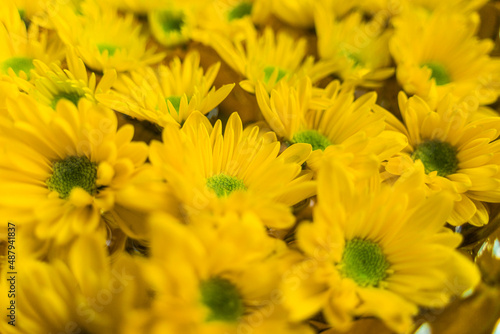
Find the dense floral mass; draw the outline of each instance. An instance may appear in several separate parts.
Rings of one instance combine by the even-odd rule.
[[[477,312],[493,299],[498,306],[500,275],[500,217],[500,119],[497,101],[500,94],[500,65],[498,36],[500,6],[496,2],[451,0],[437,2],[417,0],[340,1],[332,0],[124,0],[46,0],[40,1],[0,0],[0,215],[4,221],[0,227],[0,332],[10,334],[75,333],[123,334],[190,333],[222,334],[259,333],[365,333],[370,327],[378,333],[460,333],[491,333],[500,312]],[[453,326],[453,309],[472,322],[481,315],[482,327]]]

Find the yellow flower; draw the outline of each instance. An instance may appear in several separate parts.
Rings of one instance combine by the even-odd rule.
[[[341,86],[338,81],[333,81],[321,92],[313,92],[313,87],[309,79],[305,78],[294,87],[282,82],[268,95],[263,85],[258,84],[256,95],[258,103],[264,117],[269,125],[283,141],[290,143],[303,143],[311,145],[313,151],[308,160],[308,164],[313,170],[317,170],[324,155],[329,156],[336,155],[339,151],[339,147],[343,151],[352,153],[356,155],[369,154],[377,154],[380,163],[405,147],[407,143],[405,137],[393,131],[385,131],[385,112],[375,104],[376,96],[374,92],[366,94],[355,100],[353,86]]]
[[[462,14],[446,11],[437,11],[430,13],[424,10],[413,9],[394,19],[395,33],[390,43],[390,49],[397,65],[397,78],[406,93],[419,95],[433,107],[449,92],[463,99],[472,99],[472,103],[483,105],[489,104],[495,101],[500,93],[500,60],[488,56],[494,46],[491,40],[480,40],[475,36],[479,23],[479,19],[476,13],[470,14]]]
[[[439,103],[436,110],[431,109],[422,99],[416,96],[409,99],[401,92],[399,96],[399,104],[404,123],[402,124],[394,118],[389,120],[393,127],[407,136],[409,145],[400,156],[392,159],[387,163],[386,170],[393,175],[400,175],[413,164],[413,160],[421,160],[427,174],[425,181],[431,191],[439,191],[443,189],[449,189],[455,193],[455,206],[453,212],[447,221],[453,225],[459,225],[468,222],[474,225],[483,225],[488,223],[489,212],[482,202],[499,202],[500,166],[499,167],[500,147],[496,141],[500,130],[500,119],[496,117],[481,117],[475,120],[469,120],[470,114],[463,109],[456,109],[452,99],[449,95]]]
[[[146,275],[151,279],[155,294],[149,321],[140,333],[154,333],[165,332],[167,328],[173,333],[242,333],[246,332],[261,333],[312,333],[311,329],[302,324],[292,324],[287,321],[287,314],[281,305],[280,294],[271,295],[277,291],[280,277],[284,269],[280,261],[282,256],[288,252],[283,242],[269,237],[257,217],[247,213],[240,218],[233,214],[218,217],[216,226],[202,220],[197,220],[187,226],[166,215],[155,215],[152,222],[151,261],[146,269]]]
[[[15,100],[7,101],[7,115],[2,117],[0,128],[0,138],[9,144],[2,147],[0,167],[0,180],[2,184],[0,196],[4,204],[1,210],[3,216],[7,219],[34,231],[36,238],[60,245],[65,244],[82,234],[86,234],[105,227],[105,223],[101,215],[113,210],[117,201],[116,192],[127,185],[130,179],[142,169],[147,168],[144,164],[148,153],[147,144],[140,142],[131,142],[134,131],[132,125],[126,125],[117,130],[117,120],[115,114],[109,109],[96,106],[86,99],[81,99],[77,107],[69,101],[61,100],[56,107],[56,111],[35,102],[29,96],[21,95]],[[134,224],[142,225],[143,221],[135,221],[132,215],[127,221],[128,226],[118,226],[125,231],[134,230]]]
[[[57,258],[48,263],[28,258],[23,258],[16,283],[16,326],[7,324],[8,318],[4,316],[0,323],[0,329],[4,334],[37,333],[57,333],[68,332],[113,334],[111,333],[121,333],[122,327],[132,310],[147,305],[147,295],[139,267],[129,256],[122,256],[114,263],[110,265],[106,256],[106,250],[101,239],[93,235],[82,237],[73,244],[68,253],[58,254],[66,259]],[[9,275],[2,271],[1,289],[8,292]],[[1,307],[7,309],[10,300],[5,293],[0,299]]]
[[[280,148],[280,143],[276,141],[274,133],[262,133],[256,125],[243,130],[241,121],[237,113],[233,113],[229,119],[223,135],[221,120],[217,121],[213,127],[205,116],[198,112],[193,112],[180,130],[177,125],[167,124],[163,131],[163,143],[155,141],[151,143],[150,160],[154,166],[162,170],[164,177],[183,206],[189,220],[195,215],[231,211],[242,213],[255,212],[266,226],[281,229],[290,228],[295,220],[289,207],[315,194],[315,184],[311,181],[312,173],[302,170],[301,165],[310,154],[310,147],[304,144],[294,145],[278,155]]]
[[[200,64],[200,56],[198,52],[192,51],[187,54],[182,63],[178,57],[171,61],[168,67],[161,64],[157,69],[148,67],[137,70],[128,75],[123,74],[114,86],[114,90],[107,94],[98,95],[99,101],[114,109],[141,120],[145,120],[163,127],[170,122],[182,124],[195,109],[206,115],[223,101],[233,88],[234,84],[225,85],[218,89],[212,85],[218,73],[220,62],[209,67],[205,74]]]
[[[191,38],[196,25],[198,16],[201,9],[194,6],[190,6],[183,4],[180,2],[171,2],[167,5],[148,13],[148,21],[151,32],[155,39],[161,44],[168,47],[173,47],[179,45],[186,44]]]
[[[421,183],[424,174],[422,165],[417,165],[412,172],[391,186],[377,182],[378,173],[374,173],[374,182],[369,186],[360,183],[339,164],[329,159],[318,173],[318,204],[314,211],[314,223],[305,222],[299,225],[296,236],[298,246],[305,255],[308,272],[300,271],[306,264],[299,262],[286,278],[284,283],[285,303],[291,311],[291,320],[306,319],[321,310],[331,326],[341,329],[348,328],[354,317],[367,317],[374,316],[383,320],[394,332],[406,333],[412,328],[412,316],[416,314],[419,306],[434,308],[446,306],[452,296],[460,294],[479,283],[480,277],[477,268],[455,249],[461,241],[461,236],[443,227],[453,206],[451,197],[443,192],[427,198]]]
[[[268,93],[281,80],[293,82],[308,75],[314,83],[335,71],[331,63],[320,61],[315,63],[314,56],[306,54],[307,42],[305,38],[295,39],[285,31],[275,32],[268,26],[260,37],[254,25],[246,25],[245,34],[234,40],[229,39],[223,35],[200,31],[195,38],[212,47],[228,65],[245,78],[240,84],[243,89],[251,93],[255,93],[255,88],[258,82],[262,82]]]
[[[267,1],[263,0],[210,0],[206,8],[203,9],[203,14],[199,16],[198,24],[200,29],[223,35],[230,39],[238,38],[238,34],[244,34],[247,25],[258,24],[265,24],[271,14],[271,7]]]
[[[74,49],[70,46],[67,50],[66,63],[69,69],[62,69],[57,63],[53,63],[49,66],[37,60],[34,60],[34,75],[32,81],[27,81],[20,78],[15,80],[19,87],[40,102],[55,109],[59,100],[64,99],[72,101],[76,106],[81,98],[85,98],[95,103],[95,94],[100,93],[107,92],[113,84],[116,78],[116,71],[112,70],[107,70],[97,83],[96,75],[92,72],[89,76],[82,60],[76,56]]]
[[[81,14],[77,13],[71,6],[58,7],[58,11],[53,12],[52,21],[60,37],[66,44],[74,46],[77,54],[87,66],[96,71],[102,71],[106,69],[114,69],[119,72],[132,70],[145,65],[160,62],[166,54],[156,51],[156,47],[146,47],[148,36],[141,32],[141,26],[131,13],[120,15],[116,10],[92,0],[86,0],[81,5]]]
[[[2,8],[0,19],[0,76],[8,75],[12,77],[18,76],[27,80],[30,78],[30,72],[34,67],[33,60],[38,59],[47,64],[61,60],[64,56],[64,47],[60,40],[48,32],[42,30],[36,24],[32,24],[27,28],[17,9],[12,3],[8,2],[6,8]]]
[[[379,16],[375,16],[370,22],[363,22],[363,14],[357,10],[341,20],[336,19],[333,12],[319,6],[315,13],[315,22],[318,39],[318,54],[323,59],[328,59],[336,64],[336,71],[343,81],[356,85],[371,86],[379,86],[382,81],[393,75],[394,69],[390,67],[391,61],[388,49],[388,42],[393,32],[389,29],[385,29],[383,13]]]

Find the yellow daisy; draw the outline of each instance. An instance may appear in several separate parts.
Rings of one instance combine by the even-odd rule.
[[[271,14],[271,6],[264,0],[211,0],[203,11],[203,15],[199,15],[199,28],[205,30],[223,35],[230,39],[237,38],[238,34],[244,33],[246,25],[259,24],[265,24]]]
[[[305,38],[294,39],[290,34],[285,31],[274,32],[272,28],[266,27],[261,37],[253,26],[247,24],[244,36],[233,41],[222,35],[200,31],[196,38],[205,44],[211,46],[228,65],[245,78],[240,84],[243,89],[251,93],[255,93],[255,87],[258,82],[262,82],[268,92],[281,80],[293,82],[299,78],[310,77],[312,81],[316,82],[332,73],[334,69],[330,62],[322,61],[315,63],[314,56],[307,54],[307,42]]]
[[[12,3],[8,2],[6,8],[2,8],[0,19],[0,75],[18,76],[25,79],[29,79],[30,72],[34,67],[33,60],[38,59],[47,64],[61,60],[64,56],[64,45],[54,36],[48,32],[41,30],[38,25],[32,23],[28,30],[16,7]]]
[[[480,40],[475,36],[479,23],[478,14],[462,14],[442,10],[430,13],[422,9],[415,8],[394,19],[395,33],[390,43],[390,49],[397,66],[397,79],[407,93],[418,95],[427,101],[433,107],[448,93],[452,93],[458,97],[474,100],[476,104],[485,105],[495,101],[500,93],[500,60],[489,56],[494,44],[489,40]]]
[[[439,103],[436,110],[431,109],[426,102],[417,96],[408,99],[402,91],[399,95],[399,103],[404,125],[394,118],[388,119],[393,128],[408,136],[408,145],[399,157],[392,158],[387,164],[386,170],[393,175],[400,175],[413,165],[413,161],[421,160],[425,167],[426,174],[425,181],[431,191],[439,191],[443,189],[449,189],[455,193],[455,207],[447,222],[453,225],[459,225],[468,222],[474,225],[483,225],[488,223],[489,217],[488,210],[482,202],[500,202],[500,147],[497,139],[500,132],[500,117],[481,117],[475,120],[469,120],[469,113],[462,109],[456,109],[452,99],[449,95]]]
[[[129,75],[123,74],[115,84],[112,91],[108,94],[98,95],[99,101],[116,110],[141,120],[145,120],[163,127],[170,122],[182,124],[195,109],[204,114],[208,113],[220,104],[232,90],[234,84],[225,85],[218,89],[212,86],[220,67],[220,62],[209,67],[205,74],[200,64],[200,56],[198,52],[194,51],[188,53],[182,63],[179,58],[175,58],[170,62],[169,66],[161,65],[156,69],[148,67],[134,71]]]
[[[107,92],[113,84],[116,78],[116,70],[106,70],[97,84],[96,74],[92,72],[89,76],[82,60],[77,57],[72,47],[69,47],[67,51],[66,62],[68,69],[62,69],[57,63],[53,63],[49,66],[37,60],[33,61],[34,67],[33,78],[30,82],[20,78],[15,80],[19,87],[33,97],[39,102],[55,109],[56,105],[60,99],[65,99],[70,101],[77,105],[80,98],[85,98],[96,103],[95,94]]]
[[[198,15],[203,15],[205,4],[199,1],[195,1],[193,5],[189,1],[186,3],[172,1],[156,10],[150,11],[148,14],[148,21],[151,32],[155,39],[161,44],[167,47],[172,47],[185,44],[191,39],[198,20]]]
[[[260,221],[253,215],[247,214],[240,218],[232,214],[219,217],[217,227],[200,220],[191,225],[186,226],[166,215],[155,215],[152,224],[154,232],[151,243],[151,261],[146,272],[152,283],[155,293],[152,309],[149,316],[151,320],[138,332],[145,333],[157,333],[161,332],[178,333],[254,333],[314,333],[305,324],[292,324],[287,321],[287,314],[281,305],[280,295],[275,293],[278,289],[279,280],[284,268],[280,261],[282,256],[288,251],[282,241],[268,237]]]
[[[163,144],[154,140],[151,144],[150,160],[154,166],[162,170],[164,177],[182,204],[188,220],[199,214],[232,211],[242,213],[249,211],[258,215],[266,226],[279,229],[291,228],[295,220],[289,207],[313,195],[315,191],[315,184],[311,181],[312,173],[302,170],[301,165],[310,154],[310,145],[300,144],[292,146],[280,154],[280,143],[276,141],[274,133],[261,133],[257,125],[243,130],[241,121],[237,113],[231,114],[223,134],[221,120],[217,121],[213,127],[205,116],[198,112],[193,112],[188,118],[180,130],[177,125],[167,124],[163,131]]]
[[[56,107],[56,112],[50,108],[37,103],[28,96],[22,95],[15,100],[7,101],[7,115],[2,116],[0,127],[0,138],[9,145],[2,145],[0,168],[0,181],[2,185],[0,196],[4,204],[1,209],[2,215],[8,220],[30,228],[39,240],[50,242],[60,245],[68,243],[76,237],[106,227],[102,215],[113,210],[117,203],[116,192],[127,185],[130,179],[142,169],[149,168],[144,164],[148,153],[148,146],[142,142],[131,142],[135,129],[130,125],[126,125],[117,130],[117,118],[111,109],[96,106],[85,98],[80,100],[77,107],[69,101],[61,100]],[[131,215],[127,221],[128,225],[118,225],[133,237],[134,224],[140,226],[144,222],[135,220]]]
[[[353,12],[341,20],[337,19],[333,12],[319,6],[315,13],[315,23],[318,40],[318,53],[321,58],[332,60],[337,66],[337,73],[343,81],[356,85],[371,86],[380,86],[382,81],[393,75],[394,69],[390,67],[391,60],[388,48],[388,43],[392,33],[391,29],[386,29],[384,14],[375,17],[370,21],[364,22],[362,13],[358,11]]]
[[[306,264],[300,261],[285,279],[284,294],[289,293],[285,303],[291,309],[291,320],[305,319],[322,310],[327,321],[335,328],[344,329],[349,327],[355,317],[376,317],[382,319],[394,332],[405,333],[412,329],[412,318],[418,311],[419,306],[434,308],[444,307],[452,298],[475,286],[480,282],[480,275],[476,267],[454,248],[461,243],[461,236],[443,227],[453,205],[451,197],[444,192],[427,198],[421,184],[423,176],[423,165],[419,165],[403,179],[398,180],[392,187],[373,182],[371,188],[360,184],[340,165],[331,159],[325,163],[318,176],[318,205],[314,210],[314,223],[306,222],[299,225],[296,235],[298,247],[304,254],[308,270],[306,274],[297,271]],[[378,180],[378,172],[373,176]]]
[[[122,332],[122,327],[131,311],[136,308],[145,308],[148,304],[146,289],[138,266],[130,257],[123,255],[111,266],[108,262],[106,251],[102,244],[102,240],[94,236],[89,236],[78,239],[66,255],[67,261],[57,259],[48,263],[26,258],[22,259],[22,270],[17,277],[16,288],[16,326],[9,325],[6,321],[7,317],[1,317],[0,330],[6,334],[37,333],[98,333],[109,334]],[[3,291],[8,291],[7,285],[10,275],[3,272],[1,286]],[[0,303],[6,310],[11,300],[7,298],[7,293],[0,297]]]
[[[66,44],[74,46],[77,54],[89,68],[98,71],[102,71],[106,69],[114,69],[119,72],[132,70],[144,65],[156,63],[162,60],[166,54],[156,51],[156,47],[147,47],[148,36],[141,32],[142,28],[131,13],[121,15],[114,9],[109,6],[93,0],[86,0],[81,5],[81,14],[76,12],[71,6],[58,7],[51,18],[60,37]]]
[[[346,152],[350,152],[357,155],[362,154],[377,154],[380,162],[398,152],[406,146],[407,142],[404,137],[393,131],[385,131],[385,112],[375,104],[377,96],[374,92],[366,94],[355,100],[353,86],[341,86],[338,81],[331,82],[322,93],[322,100],[314,97],[312,84],[309,79],[305,77],[294,88],[282,81],[268,96],[263,85],[258,84],[256,95],[258,103],[264,117],[269,125],[283,141],[290,143],[302,143],[309,144],[313,151],[308,160],[308,166],[315,170],[319,168],[320,162],[324,155],[329,156],[339,154],[339,148]]]

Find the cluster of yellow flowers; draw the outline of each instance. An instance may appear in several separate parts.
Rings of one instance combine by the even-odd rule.
[[[410,333],[418,328],[416,318],[422,310],[443,308],[452,300],[468,295],[482,281],[478,267],[460,250],[462,227],[478,228],[491,222],[492,203],[500,203],[500,118],[492,106],[500,94],[500,59],[490,56],[495,43],[478,37],[479,11],[486,0],[352,0],[182,0],[50,0],[40,1],[0,0],[0,215],[5,221],[0,228],[0,284],[1,334],[94,333],[104,334],[153,333],[239,334],[332,333],[348,330],[364,318],[376,318],[394,333]],[[397,92],[377,103],[377,94],[387,93],[391,84]]]

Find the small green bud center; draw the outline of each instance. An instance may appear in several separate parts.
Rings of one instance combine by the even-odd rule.
[[[252,8],[252,3],[250,2],[240,2],[240,3],[229,11],[228,16],[228,20],[231,21],[233,20],[242,18],[251,14]]]
[[[100,43],[96,45],[100,53],[103,54],[105,50],[106,51],[108,52],[108,56],[113,56],[117,49],[119,49],[118,47],[110,44],[104,43]]]
[[[8,73],[8,69],[11,68],[18,75],[21,71],[25,72],[28,76],[29,78],[30,70],[34,69],[33,60],[32,58],[22,57],[13,57],[6,60],[2,63],[2,71],[6,74]]]
[[[387,270],[390,266],[380,247],[377,243],[367,240],[359,239],[355,238],[346,242],[341,262],[339,268],[342,276],[350,278],[356,282],[359,286],[366,287],[377,287],[381,281],[385,279],[387,275]]]
[[[247,189],[242,180],[238,179],[238,178],[221,173],[222,174],[215,175],[207,179],[206,185],[210,189],[216,193],[217,197],[226,197],[234,191],[239,190],[247,190]]]
[[[273,74],[277,71],[277,75],[276,82],[277,82],[283,78],[284,76],[288,74],[288,72],[287,71],[277,67],[272,66],[268,66],[264,68],[264,80],[266,83],[269,82],[270,79]]]
[[[158,14],[158,19],[161,25],[162,29],[166,32],[180,32],[184,24],[185,17],[184,13],[180,12],[170,11],[163,11]]]
[[[458,161],[455,148],[451,144],[437,140],[431,140],[419,144],[412,156],[413,160],[421,160],[424,166],[426,174],[437,170],[437,174],[444,177],[456,172],[458,168]]]
[[[53,173],[46,183],[50,191],[57,191],[61,199],[68,199],[72,189],[76,187],[80,187],[86,191],[91,195],[95,195],[97,188],[96,182],[97,178],[97,165],[95,162],[91,162],[86,156],[69,156],[63,160],[57,161],[53,163]]]
[[[332,144],[328,138],[315,130],[303,130],[305,131],[300,131],[294,134],[292,141],[295,143],[306,143],[311,145],[313,151],[319,149],[324,150]]]
[[[182,97],[180,96],[168,96],[170,97],[166,97],[165,100],[166,102],[169,101],[173,104],[172,105],[178,114],[179,113],[181,101]],[[190,99],[191,98],[187,97],[187,101],[189,104]]]
[[[236,287],[228,280],[218,277],[214,277],[201,282],[200,286],[201,294],[201,301],[210,311],[206,321],[216,321],[235,322],[244,314],[244,305],[240,294]]]
[[[444,85],[450,83],[451,81],[450,75],[445,67],[438,63],[432,62],[427,62],[422,64],[422,68],[424,66],[429,68],[432,72],[431,77],[434,78],[437,85]]]
[[[71,91],[73,92],[61,92],[53,96],[51,107],[55,109],[57,104],[61,99],[65,99],[70,101],[71,102],[76,106],[78,106],[78,102],[84,95],[76,91]]]

